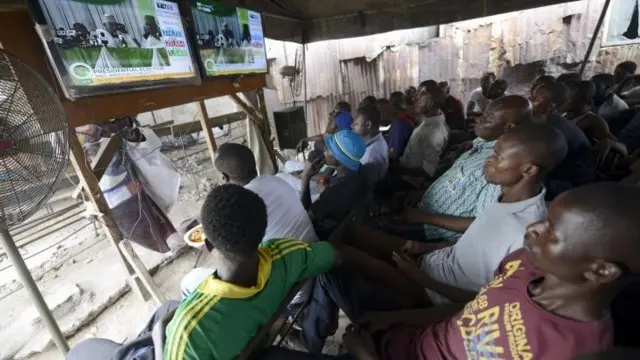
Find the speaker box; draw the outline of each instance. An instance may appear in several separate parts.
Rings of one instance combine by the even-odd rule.
[[[273,112],[276,130],[276,134],[280,149],[295,149],[299,142],[307,137],[307,129],[304,109],[301,105],[288,108]]]

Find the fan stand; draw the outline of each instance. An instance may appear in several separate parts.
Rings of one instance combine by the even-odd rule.
[[[13,239],[6,226],[0,224],[0,242],[4,249],[12,265],[15,269],[23,285],[30,295],[39,314],[57,347],[65,356],[69,350],[69,346],[55,319],[37,286],[37,285],[23,259]]]

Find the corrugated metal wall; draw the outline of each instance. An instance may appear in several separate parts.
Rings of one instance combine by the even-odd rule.
[[[337,100],[347,100],[354,106],[366,96],[386,97],[394,91],[418,84],[420,80],[432,79],[450,82],[452,94],[466,102],[471,90],[479,86],[480,78],[485,71],[493,71],[509,83],[509,93],[527,95],[532,82],[541,70],[554,74],[577,70],[585,52],[599,16],[604,0],[585,0],[576,2],[449,24],[440,27],[439,38],[426,35],[426,29],[414,29],[398,38],[399,44],[393,44],[387,34],[366,38],[317,42],[307,45],[308,133],[315,134],[322,132],[326,125],[330,110]],[[292,105],[295,98],[297,104],[302,105],[303,93],[294,97],[288,89],[288,81],[283,80],[276,72],[285,64],[293,65],[296,51],[301,52],[302,45],[290,43],[272,42],[268,52],[270,58],[274,58],[271,70],[278,93],[278,104],[270,104],[272,110]],[[625,60],[640,61],[640,46],[626,46],[599,49],[599,39],[586,70],[588,76],[597,72],[612,71],[616,64]],[[372,46],[365,46],[370,42],[375,50],[387,43],[388,48],[372,58]]]

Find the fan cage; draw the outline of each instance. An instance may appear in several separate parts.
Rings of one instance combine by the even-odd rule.
[[[66,170],[69,153],[69,133],[68,124],[64,110],[58,96],[45,80],[30,67],[17,58],[0,50],[0,141],[3,145],[0,149],[0,227],[6,228],[23,222],[35,213],[56,191],[63,174]]]

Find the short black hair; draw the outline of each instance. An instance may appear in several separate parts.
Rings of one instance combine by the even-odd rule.
[[[404,93],[399,91],[397,91],[392,93],[391,92],[389,100],[392,106],[397,109],[403,109],[406,103],[406,97]]]
[[[438,86],[438,83],[434,80],[430,79],[428,80],[422,81],[419,85],[418,89],[419,88],[430,89]]]
[[[616,67],[629,74],[634,74],[637,70],[637,65],[635,62],[631,61],[624,61],[616,66]]]
[[[257,194],[238,185],[232,184],[226,184],[213,188],[207,196],[201,210],[201,221],[206,238],[210,245],[227,256],[234,258],[241,258],[250,256],[256,253],[258,247],[264,237],[267,226],[267,211],[265,203]]]
[[[481,80],[485,78],[491,78],[495,81],[497,78],[496,74],[493,72],[486,72],[482,75]]]
[[[551,171],[564,160],[568,151],[566,139],[560,131],[549,125],[545,124],[535,124],[530,123],[517,126],[510,129],[503,135],[503,139],[516,142],[527,156],[527,160],[540,168],[541,175],[545,175]]]
[[[390,100],[385,98],[378,98],[376,104],[379,105],[386,104],[390,104]]]
[[[553,82],[555,82],[556,81],[554,77],[550,75],[542,75],[538,77],[537,77],[532,84],[532,88],[531,86],[532,91],[537,88],[537,87],[546,83]]]
[[[369,105],[376,105],[377,103],[377,98],[371,95],[369,95],[362,100],[359,105],[359,108]]]
[[[595,75],[591,78],[591,81],[595,83],[599,83],[605,86],[606,87],[611,87],[615,86],[616,82],[615,77],[613,74],[604,73],[600,73]]]
[[[556,79],[557,82],[563,83],[568,84],[566,83],[581,81],[582,79],[581,75],[578,73],[574,72],[570,72],[568,73],[564,73],[558,76]]]
[[[543,89],[551,95],[553,103],[555,103],[558,107],[564,105],[568,100],[569,92],[569,88],[565,84],[553,81],[549,82],[545,82],[540,85],[535,89]]]
[[[636,186],[610,182],[600,182],[571,190],[561,196],[564,203],[579,210],[584,217],[582,225],[585,243],[579,244],[589,257],[596,259],[605,259],[610,262],[621,264],[635,275],[640,274],[640,243],[637,238],[640,233],[640,222],[638,218],[640,211],[640,187]]]
[[[577,98],[586,102],[591,102],[596,94],[596,87],[594,83],[588,80],[586,81],[576,81],[567,83],[567,85],[571,91],[577,93]]]
[[[246,181],[251,180],[257,176],[256,163],[255,157],[250,149],[242,144],[232,143],[225,143],[218,148],[214,162],[216,169],[220,172],[225,174],[231,179],[237,181]]]
[[[340,110],[341,111],[351,112],[352,110],[351,106],[348,102],[344,101],[338,101],[336,104],[335,108]]]
[[[377,105],[366,105],[362,107],[357,110],[357,116],[362,116],[364,120],[371,123],[371,127],[376,129],[380,126],[381,120],[381,113]]]

